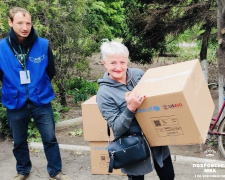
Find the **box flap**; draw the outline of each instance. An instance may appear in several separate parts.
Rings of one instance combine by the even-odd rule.
[[[190,60],[192,61],[188,61],[176,64],[159,67],[155,68],[151,68],[145,72],[145,73],[141,79],[138,84],[140,84],[135,87],[133,91],[135,91],[143,95],[150,96],[154,96],[172,93],[182,91],[182,90],[187,79],[192,72],[192,70],[194,66],[198,60]]]
[[[96,99],[96,95],[93,96],[81,104],[97,104]]]

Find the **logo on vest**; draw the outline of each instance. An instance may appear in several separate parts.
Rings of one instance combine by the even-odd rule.
[[[35,63],[39,63],[44,59],[44,55],[42,55],[42,56],[37,58],[31,57],[29,57],[29,60]]]

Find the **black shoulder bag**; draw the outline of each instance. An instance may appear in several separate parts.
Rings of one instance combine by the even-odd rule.
[[[111,142],[109,142],[108,149],[109,156],[110,160],[108,173],[109,172],[110,173],[114,170],[112,169],[117,169],[125,167],[134,163],[140,162],[145,160],[150,157],[150,151],[147,143],[145,138],[143,134],[132,134],[126,135],[129,133],[126,133],[120,137],[115,139]],[[110,139],[110,130],[108,124],[107,126],[107,132]],[[133,80],[135,83],[134,79]]]

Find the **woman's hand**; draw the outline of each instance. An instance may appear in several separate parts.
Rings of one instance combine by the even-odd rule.
[[[144,100],[146,96],[144,96],[146,95],[142,96],[136,92],[128,92],[125,94],[125,98],[127,105],[127,107],[130,111],[135,112],[137,108],[138,109],[140,107]]]

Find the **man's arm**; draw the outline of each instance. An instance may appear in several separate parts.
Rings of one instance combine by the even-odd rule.
[[[0,71],[0,78],[1,82],[3,78],[3,73],[1,69]]]

